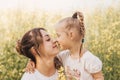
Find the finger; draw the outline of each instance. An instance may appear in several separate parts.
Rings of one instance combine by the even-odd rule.
[[[35,72],[35,68],[33,68],[32,71],[33,74]]]
[[[33,61],[31,64],[34,69],[35,67],[35,63]]]

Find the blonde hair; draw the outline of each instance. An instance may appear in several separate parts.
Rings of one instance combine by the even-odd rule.
[[[82,13],[80,12],[76,12],[71,16],[73,17],[68,17],[63,19],[60,21],[58,22],[60,23],[64,23],[65,24],[65,28],[68,30],[72,29],[73,28],[77,28],[77,29],[80,34],[80,37],[81,35],[84,39],[85,33],[84,21],[84,17]]]

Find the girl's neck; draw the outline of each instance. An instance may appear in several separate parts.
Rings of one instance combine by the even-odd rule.
[[[86,50],[82,47],[81,52],[80,54],[80,49],[81,45],[80,47],[81,43],[74,43],[74,44],[70,49],[70,54],[72,58],[76,59],[81,57]]]
[[[37,58],[36,65],[36,69],[41,73],[46,76],[48,76],[48,77],[53,75],[56,71],[54,64],[54,58],[39,58],[38,60]]]
[[[71,54],[78,54],[80,50],[80,47],[81,43],[79,42],[74,42],[73,45],[72,43],[70,48]]]

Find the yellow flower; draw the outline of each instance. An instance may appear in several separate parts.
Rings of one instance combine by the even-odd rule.
[[[64,71],[64,67],[63,69],[62,65],[58,71],[58,80],[66,80],[66,77]]]

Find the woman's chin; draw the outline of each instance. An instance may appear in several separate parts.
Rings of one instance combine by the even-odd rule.
[[[59,52],[58,48],[57,50],[52,51],[52,56],[57,56]]]

